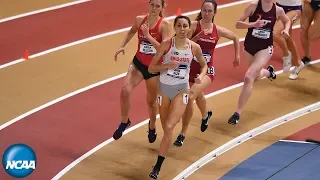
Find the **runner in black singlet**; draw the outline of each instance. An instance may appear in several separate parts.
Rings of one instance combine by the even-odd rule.
[[[273,31],[274,25],[278,17],[282,20],[285,25],[285,29],[280,33],[286,37],[289,37],[289,31],[291,23],[287,16],[285,14],[283,9],[275,5],[272,0],[255,0],[250,3],[237,23],[236,26],[239,29],[248,29],[244,44],[245,48],[245,57],[248,63],[249,63],[249,67],[245,75],[244,80],[244,85],[241,92],[238,103],[238,106],[235,112],[229,119],[228,123],[235,125],[239,122],[241,112],[248,100],[251,95],[254,81],[256,81],[266,76],[271,80],[276,79],[276,75],[274,72],[274,68],[270,65],[267,69],[263,69],[270,59],[273,53]],[[249,23],[244,21],[249,17]]]
[[[316,41],[316,40],[320,39],[320,0],[304,0],[304,2],[302,14],[300,23],[301,27],[301,34],[300,38],[301,42],[304,52],[304,56],[302,60],[305,64],[309,64],[311,60],[310,51],[310,42]],[[314,21],[313,25],[311,25],[312,21]]]

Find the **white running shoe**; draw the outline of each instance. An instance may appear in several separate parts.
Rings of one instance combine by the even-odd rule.
[[[290,69],[292,65],[292,61],[291,63],[292,59],[292,55],[290,51],[288,51],[289,55],[287,56],[285,56],[281,59],[283,59],[283,73],[285,73],[289,72]]]
[[[298,75],[300,72],[304,67],[305,66],[303,62],[300,63],[302,64],[298,67],[296,66],[291,72],[289,76],[289,79],[294,80],[296,80],[298,77]]]

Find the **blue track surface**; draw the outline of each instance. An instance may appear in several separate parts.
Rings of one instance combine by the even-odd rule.
[[[320,149],[319,145],[314,144],[304,143],[282,142],[280,141],[264,149],[240,164],[222,177],[221,180],[263,180],[267,179],[274,180],[315,180],[320,180]]]

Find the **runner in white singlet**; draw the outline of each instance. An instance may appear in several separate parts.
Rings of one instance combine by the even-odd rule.
[[[174,21],[174,27],[176,34],[173,38],[165,40],[160,44],[160,48],[154,57],[148,69],[150,73],[160,72],[158,104],[159,104],[160,117],[164,134],[160,146],[160,151],[158,157],[157,162],[149,176],[154,179],[157,179],[163,162],[168,151],[172,143],[173,130],[175,126],[181,118],[185,110],[189,100],[189,77],[190,65],[195,55],[199,62],[201,67],[200,74],[195,79],[195,83],[201,83],[201,79],[206,75],[207,69],[207,65],[202,53],[200,46],[187,38],[187,36],[190,30],[190,26],[191,22],[189,18],[185,16],[177,16]],[[160,65],[159,60],[163,57],[163,61]]]

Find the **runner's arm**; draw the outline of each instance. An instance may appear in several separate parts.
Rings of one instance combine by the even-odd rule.
[[[287,15],[285,13],[283,9],[284,8],[282,8],[278,6],[276,6],[277,19],[279,16],[279,18],[283,23],[285,25],[285,29],[283,29],[287,32],[289,32],[291,26],[291,22]]]
[[[170,35],[170,26],[169,28],[170,24],[169,21],[163,20],[161,23],[161,27],[162,31],[161,29],[162,40],[168,39]],[[160,47],[160,43],[154,38],[153,38],[149,33],[147,37],[146,37],[151,44],[152,44],[154,48],[158,51]]]
[[[236,59],[240,59],[240,44],[238,36],[233,32],[225,28],[217,26],[218,33],[219,37],[223,37],[233,41],[234,46],[235,54]]]
[[[257,3],[258,2],[251,2],[247,7],[240,18],[239,19],[236,24],[236,28],[239,29],[246,29],[254,26],[253,25],[253,24],[249,22],[245,22],[248,17],[253,14],[255,7],[256,9]]]
[[[123,41],[122,42],[120,46],[120,48],[124,48],[126,45],[132,38],[138,30],[138,24],[140,24],[142,19],[140,16],[137,16],[134,22],[134,23],[128,32],[125,36]]]

